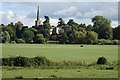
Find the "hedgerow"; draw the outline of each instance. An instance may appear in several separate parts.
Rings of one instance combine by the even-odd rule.
[[[51,64],[52,62],[44,57],[41,57],[37,56],[39,57],[30,58],[19,56],[15,57],[3,58],[2,59],[2,65],[5,66],[22,66],[20,67],[29,66],[40,66],[45,65],[43,66],[47,65],[47,66]]]
[[[90,63],[89,64],[85,61],[80,61],[82,62],[78,61],[80,62],[76,61],[65,61],[57,62],[53,62],[48,59],[44,57],[39,56],[31,58],[19,56],[15,57],[2,58],[2,66],[10,66],[17,67],[15,66],[20,67],[38,67],[42,69],[64,69],[62,68],[66,69],[70,69],[70,68],[72,69],[87,68],[85,69],[90,68],[103,69],[101,70],[106,69],[106,70],[119,69],[117,68],[118,64],[119,63],[114,63],[118,61],[116,61],[112,63],[108,63],[106,58],[104,57],[99,57],[97,61],[98,62]]]

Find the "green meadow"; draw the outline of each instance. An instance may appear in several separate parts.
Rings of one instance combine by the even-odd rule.
[[[118,59],[118,46],[116,45],[84,45],[84,47],[80,47],[80,45],[62,45],[46,44],[3,44],[2,47],[2,56],[5,57],[23,56],[29,57],[42,56],[43,56],[51,60],[56,62],[57,61],[65,61],[63,60],[72,61],[81,61],[85,60],[87,62],[95,62],[99,57],[103,56],[109,60],[107,61],[114,61]]]
[[[6,78],[14,78],[18,76],[22,76],[24,78],[57,78],[55,77],[60,78],[117,78],[118,76],[118,71],[116,70],[97,70],[93,68],[94,69],[47,69],[31,68],[15,68],[17,69],[9,68],[4,68],[2,74],[3,72],[3,76],[1,77]]]
[[[85,45],[82,47],[79,46],[81,45],[71,45],[49,44],[2,44],[2,57],[8,57],[23,56],[28,57],[43,56],[50,60],[55,62],[68,61],[84,61],[87,63],[89,63],[96,62],[99,57],[104,56],[108,61],[109,62],[117,61],[118,59],[118,46],[116,45]],[[23,67],[25,68],[19,67],[10,67],[6,66],[8,67],[3,67],[2,72],[2,77],[5,78],[14,78],[17,76],[21,76],[24,78],[30,78],[28,77],[35,78],[39,77],[41,78],[55,77],[78,78],[114,78],[118,76],[118,71],[116,70],[97,70],[96,68],[92,68],[94,67],[88,69],[84,68],[76,69],[45,69],[30,67]]]

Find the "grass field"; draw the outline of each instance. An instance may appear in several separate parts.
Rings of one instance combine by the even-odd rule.
[[[80,47],[80,45],[60,45],[44,44],[3,44],[2,47],[2,55],[3,57],[18,56],[23,56],[30,57],[39,56],[43,56],[53,61],[62,61],[66,60],[75,61],[81,61],[85,60],[87,62],[94,62],[99,58],[97,57],[103,56],[107,58],[109,62],[110,61],[113,61],[118,59],[118,46],[116,45],[84,45],[84,47]]]
[[[57,62],[66,60],[69,61],[82,61],[84,60],[89,63],[94,62],[99,58],[97,57],[103,56],[108,59],[108,62],[115,61],[118,59],[118,46],[116,45],[84,45],[84,47],[80,47],[80,45],[65,45],[41,44],[3,44],[2,47],[2,56],[4,57],[23,56],[30,57],[39,56],[43,56],[53,61]],[[77,69],[45,69],[29,67],[23,68],[22,67],[18,68],[7,67],[3,67],[2,72],[3,76],[1,77],[6,78],[14,78],[18,76],[22,76],[25,78],[29,78],[44,77],[44,78],[48,77],[52,77],[52,75],[55,75],[57,77],[76,78],[114,78],[118,76],[118,71],[116,70],[98,70],[93,68],[89,69],[83,69],[85,68]]]
[[[54,77],[61,78],[59,77],[64,78],[117,78],[118,74],[117,70],[104,70],[88,69],[47,69],[31,68],[22,68],[14,69],[14,68],[12,69],[8,68],[3,70],[3,76],[1,77],[6,78],[14,78],[18,76],[22,76],[24,78],[47,78]]]

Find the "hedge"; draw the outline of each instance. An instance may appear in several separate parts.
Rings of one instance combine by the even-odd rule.
[[[48,67],[51,63],[52,65],[52,62],[44,57],[38,57],[40,56],[36,57],[30,58],[19,56],[15,57],[5,58],[2,58],[2,65],[5,66],[22,66],[20,67],[27,66],[43,66],[41,65],[46,66],[47,65]]]

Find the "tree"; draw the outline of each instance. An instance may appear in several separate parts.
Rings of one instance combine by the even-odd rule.
[[[78,26],[83,28],[86,29],[87,28],[86,24],[82,24],[82,23]]]
[[[89,24],[86,29],[88,31],[93,31],[93,26],[90,24]]]
[[[2,32],[2,43],[9,43],[10,41],[10,36],[8,32],[7,31],[3,31],[5,32]]]
[[[25,29],[22,34],[22,38],[24,39],[26,43],[30,43],[33,42],[34,33],[28,29]]]
[[[85,43],[85,40],[86,34],[80,31],[76,31],[71,34],[70,35],[69,41],[72,43],[81,43],[81,44]]]
[[[92,18],[92,22],[94,23],[93,28],[94,26],[94,31],[98,33],[98,38],[100,39],[104,38],[102,39],[112,39],[113,32],[112,31],[111,25],[111,21],[106,18],[103,16],[96,16]]]
[[[68,34],[71,32],[72,32],[71,27],[64,23],[66,22],[61,18],[60,17],[58,23],[57,27],[59,27],[60,31],[59,29],[59,34],[61,34],[61,35],[65,33]]]
[[[51,27],[50,23],[49,18],[48,16],[45,16],[45,21],[43,23],[43,33],[42,33],[46,39],[47,40],[49,40],[50,36],[50,31]]]
[[[66,44],[64,43],[68,42],[68,37],[66,33],[63,33],[61,37],[60,38],[59,43]]]
[[[120,25],[116,27],[113,29],[113,39],[117,39],[120,40]]]
[[[42,34],[38,34],[33,38],[35,44],[36,43],[41,43],[41,44],[45,43],[45,39],[43,35]]]
[[[36,35],[38,30],[34,28],[30,28],[28,29],[34,33],[34,35]]]
[[[43,16],[45,17],[45,21],[43,23],[44,29],[50,29],[51,28],[50,21],[48,16]]]
[[[15,30],[15,27],[13,22],[12,22],[9,24],[7,25],[10,26]]]
[[[19,22],[15,23],[15,26],[17,30],[22,30],[23,24],[22,22],[18,21]]]
[[[22,36],[22,31],[23,23],[19,21],[16,23],[15,22],[16,32],[16,36],[17,38],[21,38]]]
[[[12,27],[15,25],[10,25],[6,26],[6,32],[7,30],[10,36],[10,41],[14,41],[16,36],[16,30]]]
[[[88,44],[92,44],[97,42],[98,36],[98,34],[96,32],[92,31],[88,31],[86,35],[86,40]]]
[[[0,27],[0,31],[4,32],[5,30],[6,32],[6,26],[3,24],[1,24]]]
[[[61,18],[59,18],[59,21],[57,27],[62,27],[63,28],[65,24],[64,20]]]
[[[79,26],[79,24],[73,21],[75,20],[71,19],[70,19],[67,24],[71,29],[73,31],[71,32],[76,31],[77,31]]]

